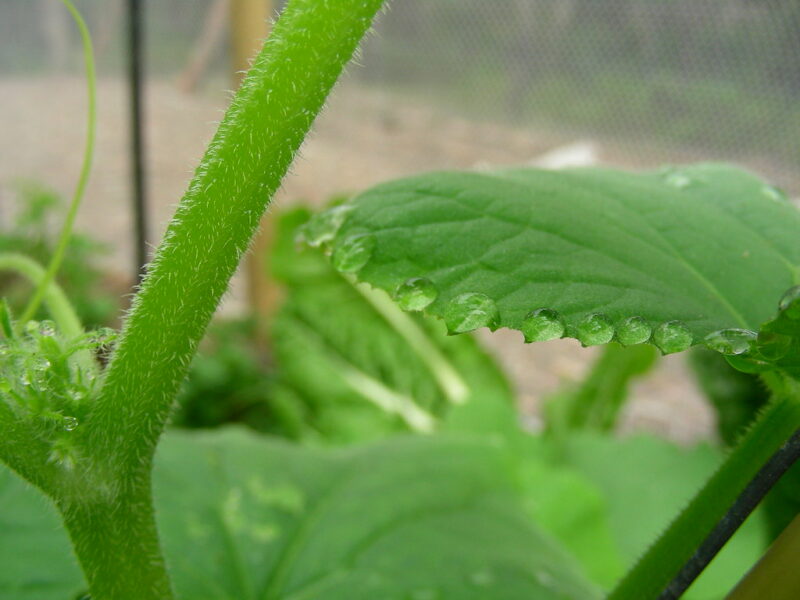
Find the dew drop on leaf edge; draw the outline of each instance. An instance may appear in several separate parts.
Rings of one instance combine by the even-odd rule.
[[[421,311],[435,301],[439,293],[435,285],[429,279],[421,277],[415,277],[407,280],[399,286],[395,292],[394,297],[401,309],[408,311]]]
[[[623,345],[627,346],[641,344],[647,342],[650,338],[652,334],[652,328],[648,322],[643,318],[639,316],[632,316],[619,323],[616,329],[617,340]]]
[[[365,266],[372,256],[376,243],[376,239],[372,234],[364,233],[357,233],[349,236],[337,244],[332,256],[332,263],[335,269],[341,272],[348,273],[353,273],[357,272]]]
[[[300,231],[304,242],[313,247],[318,247],[324,243],[332,240],[344,221],[347,214],[352,207],[344,205],[334,207],[315,215],[301,227]]]
[[[483,327],[495,328],[499,319],[499,313],[496,305],[492,299],[481,293],[465,293],[456,297],[449,302],[444,314],[444,319],[449,333],[455,334],[468,332]]]
[[[521,329],[526,342],[542,342],[560,338],[564,336],[566,328],[565,322],[559,313],[553,309],[545,308],[539,308],[529,313],[522,322]]]
[[[78,420],[74,417],[69,416],[65,417],[64,416],[63,427],[65,431],[74,431],[78,426]]]
[[[789,319],[796,320],[800,319],[800,286],[795,286],[791,288],[784,294],[779,303],[779,308]]]
[[[606,344],[612,340],[614,335],[614,330],[613,326],[607,317],[601,313],[594,313],[585,317],[577,326],[576,331],[577,339],[585,346],[590,346]]]
[[[656,345],[663,354],[670,354],[684,351],[691,347],[693,340],[693,336],[690,330],[680,321],[675,320],[666,322],[659,325],[655,330],[653,335],[653,339]]]
[[[752,331],[744,329],[731,328],[713,332],[709,334],[704,338],[703,342],[706,347],[714,351],[727,355],[739,355],[748,352],[756,338],[756,333]]]

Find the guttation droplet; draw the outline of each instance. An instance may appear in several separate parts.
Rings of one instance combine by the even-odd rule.
[[[525,318],[522,323],[521,329],[526,343],[533,342],[542,342],[560,338],[564,336],[566,328],[565,322],[558,312],[552,309],[546,308],[539,308],[529,313]]]
[[[370,259],[376,245],[376,239],[372,234],[364,233],[360,233],[350,235],[337,245],[332,257],[332,262],[335,269],[341,272],[350,273],[355,273],[364,267]]]
[[[421,311],[430,305],[438,296],[438,291],[433,282],[426,278],[420,277],[415,277],[407,280],[398,287],[395,293],[394,297],[401,309],[408,311]]]
[[[787,202],[788,198],[784,192],[778,188],[768,185],[764,185],[762,188],[762,192],[765,196],[771,200],[778,202]]]
[[[74,431],[78,426],[78,420],[74,417],[68,416],[63,419],[63,426],[64,430],[69,431]]]
[[[713,332],[704,338],[704,345],[710,349],[725,355],[738,355],[743,354],[749,351],[757,336],[755,332],[744,329],[731,328]]]
[[[791,288],[784,294],[779,303],[779,308],[789,319],[796,320],[800,319],[800,286],[796,286]]]
[[[44,320],[39,323],[38,331],[40,335],[44,336],[51,337],[55,335],[56,331],[55,323],[50,320]]]
[[[302,226],[301,231],[302,238],[309,246],[318,247],[324,243],[331,241],[335,236],[344,221],[347,214],[352,208],[350,205],[341,205],[330,209],[316,215],[310,219],[307,223]]]
[[[598,313],[587,315],[577,326],[577,339],[585,346],[589,346],[605,344],[611,341],[614,335],[614,329],[610,321],[604,314]]]
[[[36,371],[45,371],[51,367],[51,362],[45,357],[40,356],[34,358],[32,364],[32,368]]]
[[[693,340],[693,336],[690,330],[680,321],[670,321],[660,324],[654,331],[653,338],[656,345],[663,354],[668,354],[680,352],[688,349],[692,344]]]
[[[680,190],[687,188],[693,183],[693,180],[686,174],[676,169],[668,169],[664,175],[664,180],[667,185]]]
[[[622,344],[627,346],[645,343],[649,340],[652,334],[652,328],[646,320],[639,316],[634,316],[626,319],[619,323],[616,329],[617,340]]]
[[[464,293],[451,300],[445,311],[445,322],[450,333],[465,333],[483,327],[495,328],[499,320],[499,312],[496,305],[492,299],[481,293]]]

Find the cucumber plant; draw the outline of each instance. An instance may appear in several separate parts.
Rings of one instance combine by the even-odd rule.
[[[762,373],[776,396],[725,464],[648,554],[612,592],[611,598],[656,598],[751,479],[800,424],[796,386],[800,293],[792,287],[773,316],[773,304],[797,281],[799,216],[777,190],[734,168],[706,165],[641,176],[600,169],[554,173],[527,169],[486,174],[439,173],[387,184],[309,220],[301,235],[310,245],[330,249],[332,265],[419,359],[430,367],[431,411],[424,412],[338,356],[332,363],[341,381],[417,432],[451,428],[457,435],[409,436],[336,451],[297,446],[232,429],[207,433],[170,433],[155,453],[189,362],[263,213],[341,71],[383,4],[382,0],[291,0],[235,97],[171,222],[121,332],[85,332],[55,280],[61,250],[46,269],[19,255],[0,255],[0,267],[17,271],[37,284],[33,299],[18,322],[0,308],[0,459],[50,499],[64,525],[84,577],[77,572],[47,506],[31,503],[31,493],[8,470],[0,473],[3,497],[0,590],[14,599],[82,597],[86,587],[94,600],[340,598],[598,598],[620,573],[612,545],[590,569],[587,548],[609,538],[592,485],[537,458],[538,442],[505,423],[503,437],[463,435],[482,426],[461,417],[440,425],[440,403],[457,412],[484,406],[464,366],[477,355],[469,344],[431,342],[422,321],[399,310],[367,285],[393,293],[399,309],[438,316],[453,335],[483,327],[519,329],[527,342],[574,336],[585,345],[652,343],[667,354],[701,343],[728,356],[740,368]],[[94,128],[91,124],[84,167],[69,214],[66,239],[88,176]],[[40,302],[44,302],[55,322],[30,322]],[[519,489],[551,490],[526,506]],[[483,391],[484,399],[507,395],[501,382]],[[94,355],[113,346],[103,369]],[[581,496],[580,507],[564,507],[564,498]],[[298,309],[286,321],[307,327]],[[90,97],[94,79],[88,58]],[[313,341],[323,326],[311,325]]]
[[[761,374],[774,396],[731,455],[688,507],[611,594],[610,598],[656,598],[668,585],[677,586],[664,597],[676,597],[691,581],[669,583],[771,457],[793,441],[800,426],[800,410],[797,327],[800,316],[800,242],[800,214],[782,192],[744,171],[723,165],[706,164],[635,175],[607,169],[580,169],[552,172],[533,169],[512,169],[489,173],[434,173],[382,184],[318,219],[334,266],[364,282],[393,294],[400,304],[441,318],[452,334],[503,327],[520,331],[526,343],[572,336],[586,346],[617,342],[623,345],[653,344],[665,354],[680,352],[698,344],[725,355],[731,364],[746,372]]]

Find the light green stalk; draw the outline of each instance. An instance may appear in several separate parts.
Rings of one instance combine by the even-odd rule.
[[[44,276],[35,290],[34,294],[20,317],[19,322],[22,326],[33,317],[45,296],[59,269],[70,241],[75,219],[87,186],[94,154],[96,123],[96,79],[93,48],[90,35],[84,20],[70,0],[61,0],[71,14],[80,32],[83,48],[88,101],[87,108],[87,125],[84,152],[81,170],[55,250]]]
[[[134,303],[107,371],[103,388],[80,432],[82,446],[92,453],[90,480],[102,483],[104,494],[55,498],[65,517],[77,555],[90,583],[93,600],[163,600],[172,598],[155,530],[150,489],[151,460],[180,383],[205,330],[255,232],[264,209],[274,194],[327,96],[381,6],[382,0],[291,0],[231,104],[171,222]]]

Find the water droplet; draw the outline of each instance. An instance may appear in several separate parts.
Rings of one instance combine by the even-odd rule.
[[[56,330],[55,323],[50,320],[44,320],[39,323],[38,330],[39,334],[43,336],[53,336],[56,334]]]
[[[791,344],[791,337],[782,334],[771,332],[759,332],[757,339],[758,353],[765,358],[771,361],[775,361],[784,357],[789,351]]]
[[[542,342],[560,338],[564,335],[566,328],[564,321],[558,312],[554,310],[546,308],[540,308],[528,314],[523,321],[521,329],[526,342]]]
[[[434,302],[438,295],[438,291],[434,284],[429,279],[420,277],[408,279],[397,288],[394,297],[401,309],[408,311],[420,311],[424,309]]]
[[[668,354],[680,352],[686,350],[691,346],[693,339],[691,331],[680,321],[670,321],[660,324],[655,330],[653,336],[656,346],[660,349],[663,354]]]
[[[45,371],[51,367],[51,362],[47,358],[40,356],[34,358],[31,364],[32,368],[36,371],[40,372]]]
[[[465,293],[454,298],[447,306],[444,317],[449,333],[465,333],[483,327],[495,328],[499,319],[499,312],[493,300],[481,293]]]
[[[624,345],[627,346],[645,343],[650,339],[652,333],[652,329],[648,322],[643,318],[639,316],[634,316],[624,320],[617,326],[616,335],[619,342]]]
[[[370,259],[374,250],[377,241],[373,235],[364,233],[354,234],[349,236],[339,243],[333,253],[332,260],[333,265],[336,270],[347,273],[355,273],[365,266]]]
[[[585,346],[589,346],[605,344],[611,341],[614,335],[614,328],[606,316],[600,313],[595,313],[587,316],[577,325],[577,339]]]
[[[19,380],[21,385],[25,387],[32,385],[31,384],[31,380],[29,374],[26,372],[21,375]]]
[[[352,210],[352,206],[346,205],[340,205],[313,216],[310,220],[301,227],[300,231],[303,241],[310,246],[317,247],[333,239],[343,223],[348,213]]]
[[[65,431],[74,431],[77,427],[79,423],[75,417],[70,416],[66,416],[63,420],[63,427]]]
[[[773,186],[767,185],[762,186],[762,194],[771,200],[778,202],[788,202],[788,198],[786,194],[780,189]]]
[[[779,308],[789,319],[796,320],[800,319],[800,286],[796,286],[791,288],[784,294],[779,303]]]
[[[752,344],[756,338],[756,333],[749,330],[732,328],[713,332],[704,338],[704,343],[706,347],[722,354],[731,355],[736,355],[743,354],[750,350]]]
[[[664,180],[667,185],[677,189],[682,190],[690,186],[694,181],[686,174],[676,169],[668,169],[664,175]]]
[[[494,578],[491,572],[487,570],[481,570],[470,575],[469,579],[471,583],[475,585],[480,587],[484,587],[488,586],[494,582]]]
[[[101,346],[109,345],[115,341],[118,335],[117,331],[108,327],[103,327],[93,331],[91,339],[94,344]]]

